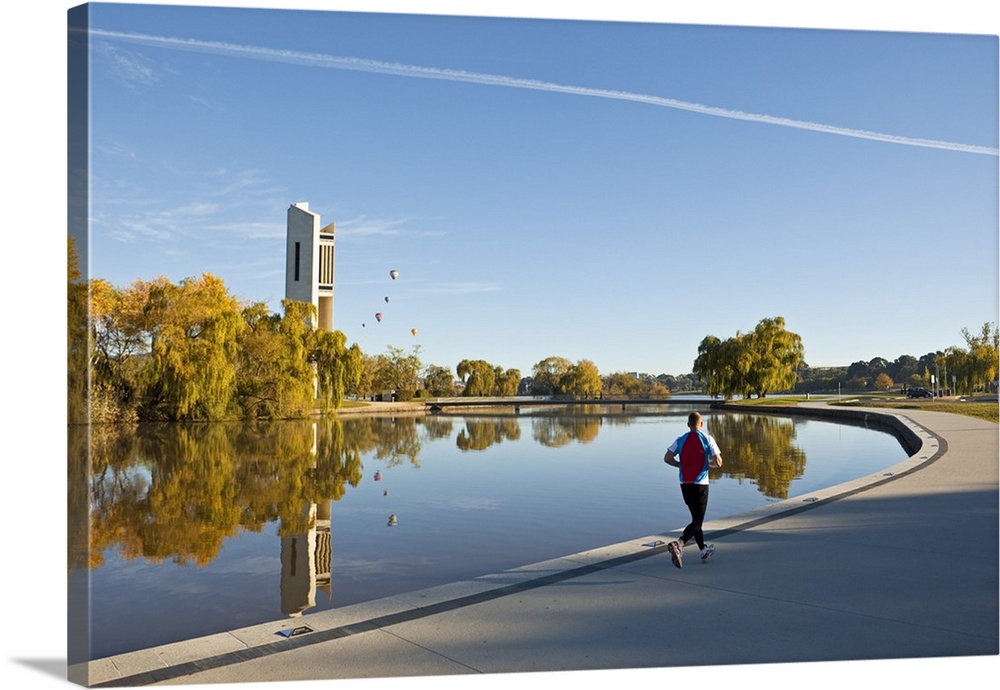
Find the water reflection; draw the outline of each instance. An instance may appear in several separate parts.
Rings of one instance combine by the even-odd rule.
[[[725,476],[742,481],[748,479],[757,485],[760,492],[772,499],[787,499],[792,481],[803,476],[806,464],[806,454],[797,444],[796,422],[792,419],[772,416],[733,414],[711,415],[706,422],[706,427],[719,443],[725,463],[724,468],[710,470],[710,480]]]
[[[515,441],[519,439],[521,434],[521,428],[519,423],[516,419],[508,418],[491,419],[487,418],[470,418],[465,420],[465,427],[457,433],[456,446],[463,451],[481,451],[505,440]]]
[[[601,427],[601,418],[582,416],[573,416],[571,417],[540,417],[532,419],[532,436],[535,441],[546,447],[561,447],[573,442],[589,443],[596,439]]]
[[[253,424],[142,425],[124,430],[108,426],[69,428],[69,558],[72,587],[75,573],[112,571],[90,584],[91,600],[74,593],[79,618],[90,618],[89,606],[96,606],[94,657],[269,620],[279,613],[288,616],[476,575],[679,526],[686,517],[667,513],[681,505],[664,497],[676,480],[661,461],[664,449],[685,427],[686,409],[665,413],[612,414],[599,406],[570,414],[541,411],[495,416],[365,417]],[[788,496],[805,471],[807,456],[798,439],[803,421],[770,415],[706,414],[706,427],[719,441],[727,465],[709,476],[721,489],[713,508],[733,513]],[[142,618],[128,615],[128,604],[146,606],[148,598],[167,599],[153,582],[194,577],[191,571],[210,570],[221,560],[219,584],[193,586],[211,592],[202,600],[187,603],[182,586],[154,613],[157,625],[176,626],[156,636]],[[199,628],[179,609],[200,610],[210,603],[219,618]],[[729,486],[751,485],[737,497]],[[238,546],[257,534],[253,546]],[[476,457],[475,462],[449,460]]]
[[[374,457],[388,468],[406,463],[419,468],[423,444],[453,437],[460,451],[482,451],[497,444],[520,441],[522,425],[515,417],[446,419],[434,417],[371,418],[257,424],[142,425],[124,432],[110,426],[91,429],[90,529],[70,525],[72,564],[100,567],[107,550],[114,545],[125,558],[202,565],[216,558],[226,538],[243,531],[257,532],[273,521],[288,544],[288,573],[302,572],[303,546],[316,542],[316,534],[329,531],[330,501],[338,501],[363,479],[362,457]],[[805,471],[806,454],[797,444],[795,422],[788,418],[758,415],[725,414],[708,416],[706,426],[719,442],[727,462],[724,470],[711,470],[711,480],[725,476],[754,483],[765,497],[787,499],[790,485]],[[530,418],[531,439],[544,447],[557,448],[572,443],[591,444],[608,419],[589,415],[546,416]],[[78,448],[75,457],[80,460],[84,437],[71,434]],[[628,418],[618,418],[615,425],[628,424]]]

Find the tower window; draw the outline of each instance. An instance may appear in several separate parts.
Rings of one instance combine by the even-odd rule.
[[[297,282],[300,280],[300,242],[295,242],[294,255],[294,281]]]

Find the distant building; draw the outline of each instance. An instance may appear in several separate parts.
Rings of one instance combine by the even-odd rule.
[[[334,222],[321,228],[319,215],[310,211],[308,202],[297,202],[290,206],[287,213],[285,297],[292,300],[310,303],[316,307],[318,322],[311,324],[323,330],[333,331],[334,273],[334,244],[335,226]]]

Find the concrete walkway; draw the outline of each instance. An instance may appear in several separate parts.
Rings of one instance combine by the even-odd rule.
[[[706,524],[706,533],[719,549],[709,564],[700,563],[693,545],[686,550],[684,568],[674,568],[662,544],[680,529],[468,581],[99,660],[69,670],[72,681],[106,687],[290,680],[368,678],[851,660],[998,655],[998,425],[958,415],[908,409],[891,415],[915,444],[911,458],[874,475]],[[857,409],[852,414],[881,419],[888,411]],[[297,626],[309,629],[287,637]]]

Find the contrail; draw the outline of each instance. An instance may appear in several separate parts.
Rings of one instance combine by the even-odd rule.
[[[996,156],[1000,155],[1000,151],[996,148],[945,141],[906,137],[792,119],[704,105],[657,96],[621,91],[590,88],[506,76],[384,62],[360,58],[336,56],[225,43],[91,29],[90,36],[166,48],[333,69],[368,72],[378,74],[470,83],[636,102],[730,119],[741,120],[896,144]]]

